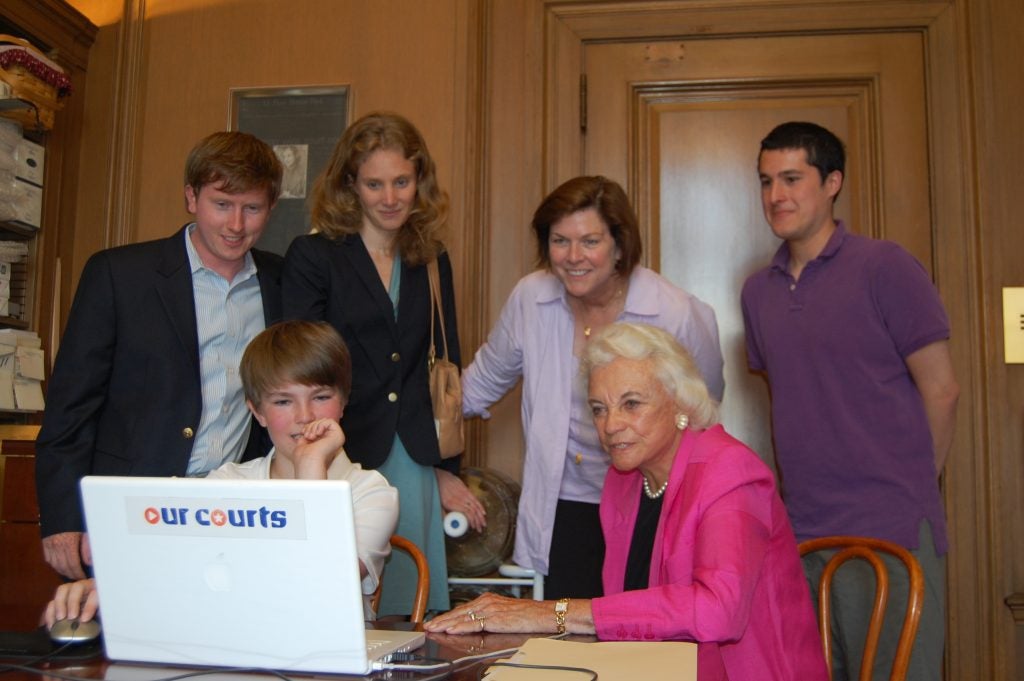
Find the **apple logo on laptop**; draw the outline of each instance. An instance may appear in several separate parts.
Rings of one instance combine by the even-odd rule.
[[[218,592],[226,592],[231,590],[232,586],[231,570],[224,560],[224,554],[222,553],[217,556],[215,561],[206,565],[204,572],[204,580],[207,586],[211,591]]]

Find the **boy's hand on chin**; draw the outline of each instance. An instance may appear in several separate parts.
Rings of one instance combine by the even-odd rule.
[[[308,424],[304,427],[294,452],[294,464],[296,469],[297,477],[305,479],[324,479],[326,475],[326,470],[343,446],[345,439],[344,434],[338,422],[331,419],[319,419]]]
[[[340,449],[345,441],[345,436],[338,422],[331,419],[318,419],[305,425],[302,431],[299,448],[317,443],[321,444],[326,448]]]

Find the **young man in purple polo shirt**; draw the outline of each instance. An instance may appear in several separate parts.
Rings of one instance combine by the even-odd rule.
[[[897,244],[855,235],[833,217],[833,204],[843,185],[845,156],[842,143],[833,133],[813,123],[791,122],[775,127],[762,142],[758,165],[763,210],[773,233],[784,241],[769,266],[751,276],[743,287],[742,304],[750,369],[765,373],[770,386],[775,450],[786,503],[798,541],[830,535],[858,535],[890,540],[912,551],[926,572],[926,601],[907,679],[940,679],[943,658],[946,531],[938,480],[952,442],[958,391],[948,346],[949,322],[937,292],[921,264]],[[856,561],[841,571],[836,585],[844,602],[834,611],[834,680],[857,678],[874,586],[870,569]],[[892,567],[889,574],[896,576],[873,678],[888,678],[906,599],[906,571]],[[827,555],[810,554],[803,562],[809,580],[816,585]]]

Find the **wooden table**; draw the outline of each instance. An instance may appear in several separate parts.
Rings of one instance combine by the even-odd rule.
[[[184,670],[179,667],[144,666],[109,661],[103,655],[98,646],[94,645],[90,657],[83,659],[61,659],[35,665],[44,671],[40,674],[19,670],[9,671],[3,674],[3,681],[54,681],[58,677],[46,675],[46,671],[82,678],[116,681],[150,681],[180,675]],[[517,647],[533,636],[526,634],[488,634],[455,635],[427,634],[427,644],[415,652],[420,655],[452,661],[471,656]],[[329,675],[330,679],[387,679],[395,681],[421,679],[429,674],[413,672],[393,671],[377,673],[369,676]],[[469,661],[457,664],[455,672],[449,678],[455,681],[476,680],[479,667],[499,658],[490,658],[483,661]],[[246,681],[280,681],[279,677],[255,672],[245,674]],[[197,677],[213,681],[227,681],[228,673]],[[296,673],[285,675],[297,679],[326,678]],[[593,636],[572,636],[570,640],[595,641]],[[242,677],[231,673],[230,678],[238,681]],[[18,663],[9,658],[7,662]],[[89,654],[86,649],[81,654]]]

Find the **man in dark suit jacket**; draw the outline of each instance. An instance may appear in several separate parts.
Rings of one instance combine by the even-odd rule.
[[[249,339],[281,317],[280,281],[281,257],[252,249],[265,227],[280,192],[282,169],[270,146],[248,134],[221,131],[201,140],[188,156],[185,177],[186,208],[196,220],[168,238],[101,251],[90,258],[83,271],[48,388],[47,405],[37,445],[36,476],[44,554],[49,565],[68,578],[82,578],[91,558],[84,530],[78,481],[87,474],[155,476],[202,475],[226,462],[263,454],[264,437],[248,415],[238,375],[238,361]]]

